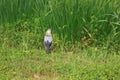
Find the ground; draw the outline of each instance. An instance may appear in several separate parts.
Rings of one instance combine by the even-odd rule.
[[[44,50],[21,50],[17,49],[13,48],[15,49],[2,50],[1,48],[0,57],[0,78],[3,80],[119,80],[120,78],[120,68],[119,70],[120,65],[119,60],[120,62],[120,56],[118,55],[108,54],[110,55],[104,55],[103,51],[96,51],[92,50],[92,48],[89,50],[79,50],[75,52],[67,52],[61,51],[57,52],[53,52],[50,54],[46,54]],[[95,55],[98,54],[99,52],[99,55]]]

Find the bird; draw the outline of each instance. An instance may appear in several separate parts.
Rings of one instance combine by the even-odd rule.
[[[48,29],[46,32],[45,37],[44,35],[44,40],[46,51],[46,53],[50,53],[52,51],[50,51],[53,40],[51,32],[51,29]]]

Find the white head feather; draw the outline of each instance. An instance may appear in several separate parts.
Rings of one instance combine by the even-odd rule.
[[[46,36],[51,36],[52,34],[51,33],[51,29],[48,29],[46,32]]]

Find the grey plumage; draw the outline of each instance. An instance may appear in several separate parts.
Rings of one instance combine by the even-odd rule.
[[[51,51],[50,50],[52,43],[52,38],[51,29],[48,29],[46,32],[46,34],[44,38],[44,41],[46,49],[46,53],[50,53]]]

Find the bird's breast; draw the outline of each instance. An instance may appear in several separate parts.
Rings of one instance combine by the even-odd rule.
[[[45,36],[44,38],[44,42],[48,42],[46,41],[51,42],[52,42],[52,36]]]

